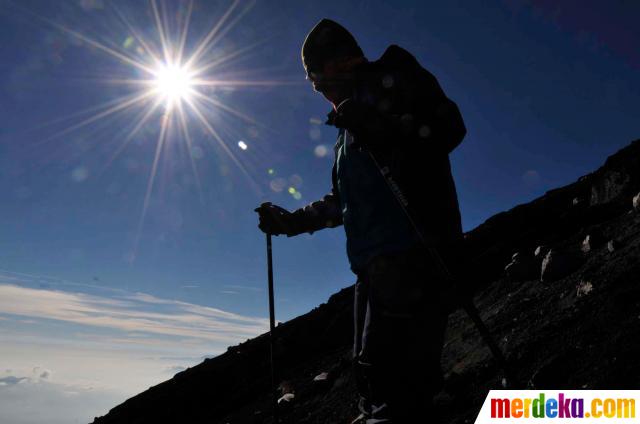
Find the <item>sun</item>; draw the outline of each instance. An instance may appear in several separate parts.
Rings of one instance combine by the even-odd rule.
[[[189,101],[194,92],[195,80],[192,72],[187,67],[173,64],[159,64],[153,74],[154,80],[152,81],[153,91],[164,100],[166,109],[170,109],[183,101]]]
[[[57,138],[101,120],[124,116],[127,120],[122,129],[124,135],[104,166],[105,170],[122,154],[134,139],[141,139],[153,120],[159,120],[155,132],[155,146],[133,251],[136,251],[157,175],[170,141],[183,142],[187,150],[196,186],[202,199],[202,189],[195,159],[193,133],[195,125],[203,136],[199,139],[221,149],[244,176],[256,193],[261,193],[261,188],[251,171],[233,149],[226,137],[244,131],[244,125],[236,126],[237,119],[252,126],[264,126],[222,98],[219,93],[247,87],[270,87],[299,84],[298,80],[250,80],[239,78],[228,70],[227,66],[248,57],[247,53],[265,44],[270,37],[263,37],[257,42],[239,46],[228,51],[222,48],[221,40],[253,6],[257,0],[229,0],[229,6],[212,25],[208,32],[193,45],[189,33],[195,0],[175,2],[167,0],[149,0],[150,10],[147,15],[155,22],[155,35],[152,30],[154,25],[138,26],[129,21],[124,13],[112,5],[114,13],[120,18],[113,24],[122,24],[127,34],[121,44],[116,38],[102,42],[81,32],[44,17],[41,19],[81,43],[118,61],[125,73],[116,77],[108,76],[98,80],[127,88],[127,94],[78,112],[73,117],[83,117],[78,121],[50,136],[48,140]],[[236,144],[243,152],[249,147],[244,140]]]

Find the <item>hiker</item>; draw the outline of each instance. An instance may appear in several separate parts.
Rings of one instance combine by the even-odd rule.
[[[351,34],[336,22],[324,18],[308,34],[302,47],[302,61],[309,81],[333,106],[326,123],[338,128],[331,192],[321,199],[293,212],[265,202],[258,208],[260,229],[268,234],[289,236],[344,225],[350,266],[357,277],[355,288],[355,311],[354,369],[360,398],[358,423],[406,423],[434,421],[433,396],[441,389],[443,381],[440,360],[448,312],[443,296],[447,279],[434,257],[426,254],[427,247],[434,248],[447,266],[455,268],[455,256],[462,239],[461,219],[448,155],[464,138],[466,130],[458,108],[444,93],[433,75],[423,68],[409,52],[392,44],[377,61],[369,61]]]

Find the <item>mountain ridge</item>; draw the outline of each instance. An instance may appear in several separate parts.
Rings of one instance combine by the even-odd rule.
[[[468,284],[484,320],[516,368],[519,379],[532,388],[632,388],[640,375],[640,369],[633,358],[640,354],[640,334],[637,323],[640,312],[640,210],[633,211],[632,199],[640,190],[640,139],[608,157],[600,168],[563,187],[551,190],[531,201],[495,215],[465,234],[465,247],[473,265],[475,279]],[[270,417],[268,333],[229,348],[225,353],[186,370],[113,408],[108,414],[94,420],[94,424],[175,422],[180,423],[269,423]],[[349,362],[352,337],[352,287],[346,287],[313,310],[278,326],[275,350],[281,394],[294,393],[295,399],[282,403],[284,423],[345,423],[355,416],[355,385],[351,375]],[[446,377],[445,389],[435,398],[444,422],[463,423],[474,419],[489,388],[500,388],[501,372],[469,320],[459,309],[450,316],[442,362]],[[327,372],[326,378],[314,382],[314,376]]]

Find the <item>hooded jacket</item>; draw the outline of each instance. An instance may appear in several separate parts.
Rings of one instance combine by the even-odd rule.
[[[466,133],[464,122],[456,104],[446,97],[435,77],[418,63],[414,56],[400,47],[392,44],[377,61],[364,63],[357,67],[353,96],[329,114],[327,124],[342,128],[337,142],[344,142],[344,130],[352,135],[354,143],[371,152],[378,167],[390,176],[395,194],[404,205],[421,234],[421,238],[426,244],[436,247],[456,244],[462,237],[461,217],[448,155],[460,144]],[[312,232],[323,228],[340,226],[343,222],[337,167],[334,161],[332,176],[332,191],[321,199],[293,212],[301,232]]]

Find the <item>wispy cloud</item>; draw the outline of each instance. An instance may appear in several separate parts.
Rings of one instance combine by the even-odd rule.
[[[124,292],[120,289],[116,289],[96,284],[100,282],[99,277],[94,277],[91,283],[84,283],[66,280],[61,278],[44,275],[38,275],[1,269],[0,270],[0,283],[16,284],[23,285],[25,284],[49,288],[50,286],[59,287],[71,287],[89,289],[97,289],[113,293]]]
[[[94,416],[106,413],[110,408],[126,399],[121,393],[117,393],[103,389],[87,388],[52,383],[45,381],[40,381],[25,377],[10,376],[0,379],[18,383],[6,384],[0,384],[0,422],[31,424],[41,423],[56,424],[64,424],[72,422],[91,422]]]
[[[263,318],[249,317],[210,307],[174,300],[159,298],[145,293],[121,294],[108,297],[47,289],[38,289],[9,284],[0,284],[0,313],[33,318],[48,319],[131,332],[201,339],[231,344],[262,333],[268,328],[268,321]]]
[[[47,380],[51,375],[51,371],[37,366],[32,368],[32,376],[24,376],[8,375],[4,377],[0,377],[0,386],[11,386],[19,384],[25,384],[29,382],[34,383],[42,382]],[[6,370],[7,373],[11,372],[11,370]]]
[[[29,378],[25,377],[8,376],[6,377],[0,378],[0,386],[7,386],[12,385],[19,384],[24,381],[29,380],[27,379]]]
[[[173,375],[185,370],[186,370],[186,367],[182,366],[168,366],[170,367],[166,367],[165,370],[166,372]]]
[[[267,331],[268,319],[241,315],[220,309],[142,293],[74,283],[49,277],[0,271],[0,352],[6,371],[0,374],[0,422],[49,423],[67,422],[72,411],[80,422],[88,422],[92,416],[104,413],[108,408],[188,367],[198,364],[205,357],[215,356],[229,346]],[[27,408],[29,413],[20,415]],[[47,406],[53,402],[55,407]]]
[[[235,290],[242,290],[256,292],[263,292],[263,289],[261,288],[243,285],[232,284],[228,284],[223,286],[225,288]]]

